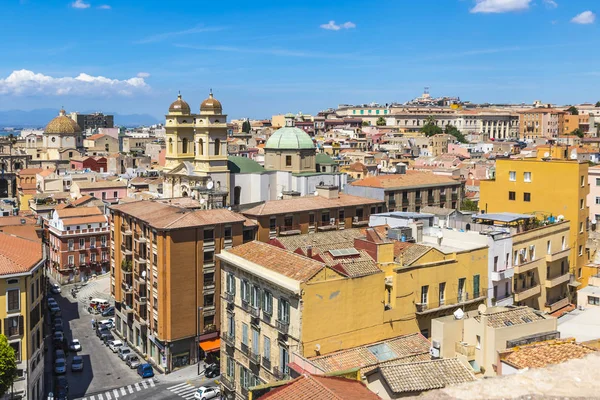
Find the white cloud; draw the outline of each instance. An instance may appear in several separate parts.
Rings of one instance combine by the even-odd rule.
[[[120,95],[129,96],[135,93],[148,91],[151,87],[143,80],[148,76],[139,76],[146,73],[141,73],[136,77],[123,80],[106,78],[102,76],[92,76],[85,73],[81,73],[75,77],[54,77],[23,69],[22,70],[14,71],[6,78],[0,78],[0,95],[21,95],[25,96],[36,95],[65,96],[63,95]]]
[[[530,4],[533,0],[475,0],[476,2],[475,6],[469,11],[472,13],[502,13],[509,12],[520,11],[528,9]]]
[[[142,78],[146,78],[150,77],[150,73],[144,72],[139,72],[137,75],[137,77]]]
[[[595,22],[596,16],[592,11],[585,11],[572,18],[571,21],[572,23],[581,24],[591,24]]]
[[[105,5],[101,5],[97,8],[107,10],[111,9],[111,6],[109,5],[103,4]]]
[[[84,0],[75,0],[71,5],[72,8],[81,9],[85,9],[90,8],[90,4],[85,2]]]
[[[327,30],[340,31],[338,30],[345,29],[352,29],[356,27],[356,23],[355,25],[354,23],[349,21],[339,25],[337,25],[333,19],[326,24],[324,24],[320,25],[320,28]]]
[[[558,3],[556,1],[552,0],[543,0],[543,3],[547,6],[545,7],[553,9],[558,7]]]
[[[134,42],[134,43],[141,44],[157,42],[170,38],[180,36],[198,33],[207,32],[213,32],[220,31],[226,29],[225,27],[203,27],[202,25],[198,25],[189,29],[178,31],[168,32],[152,35]]]

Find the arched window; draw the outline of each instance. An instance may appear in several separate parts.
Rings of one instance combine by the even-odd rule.
[[[200,138],[198,142],[198,155],[203,155],[203,139]]]
[[[171,138],[169,138],[169,153],[171,153],[172,155],[173,151],[173,139]]]
[[[214,155],[219,155],[220,153],[220,141],[219,139],[215,139],[214,146]]]
[[[235,188],[234,186],[234,205],[238,205],[240,204],[241,194],[241,188],[240,186],[236,186]]]
[[[187,154],[188,150],[188,140],[187,138],[183,138],[182,141],[182,153]]]

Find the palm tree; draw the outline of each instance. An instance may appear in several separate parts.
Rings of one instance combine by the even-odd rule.
[[[437,125],[437,121],[435,117],[432,115],[430,115],[426,118],[425,123],[426,125],[430,124],[433,125]]]

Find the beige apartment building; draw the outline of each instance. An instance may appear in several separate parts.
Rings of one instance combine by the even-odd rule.
[[[152,201],[138,201],[111,206],[112,251],[111,258],[111,293],[115,300],[116,333],[162,371],[168,372],[195,363],[202,354],[198,346],[206,353],[218,350],[219,326],[220,265],[215,256],[223,250],[254,239],[255,227],[238,214],[225,209],[202,210],[190,208],[194,202],[183,203]]]
[[[549,139],[556,138],[565,133],[564,124],[566,112],[552,108],[534,108],[519,112],[519,138],[522,140],[526,139],[545,138]]]

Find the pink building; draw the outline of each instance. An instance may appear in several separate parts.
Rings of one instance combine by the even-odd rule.
[[[121,199],[127,197],[127,182],[119,181],[112,181],[104,180],[106,181],[87,182],[89,181],[81,182],[77,182],[73,183],[70,189],[71,197],[75,199],[78,199],[86,195],[111,203],[117,203]]]
[[[459,144],[453,143],[448,143],[448,154],[452,154],[464,159],[468,159],[471,157],[467,148],[463,147]]]

